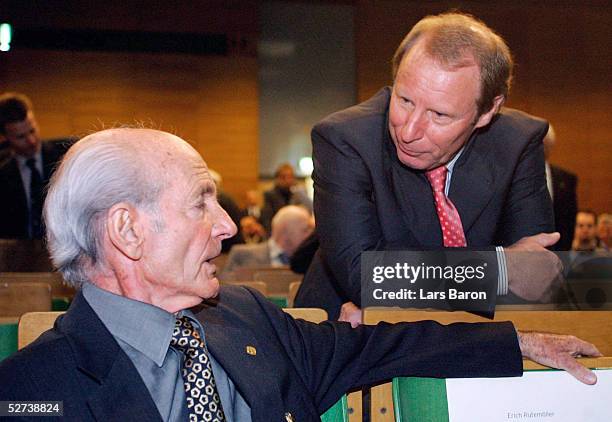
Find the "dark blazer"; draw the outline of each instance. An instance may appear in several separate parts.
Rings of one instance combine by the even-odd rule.
[[[327,310],[330,318],[337,318],[341,304],[347,301],[360,305],[360,255],[362,251],[395,249],[440,248],[443,244],[441,230],[435,208],[432,190],[423,172],[408,168],[399,161],[388,128],[388,107],[391,90],[387,87],[365,102],[329,116],[315,126],[312,131],[315,197],[314,208],[321,247],[307,273],[295,301],[296,306],[318,306]],[[553,230],[552,206],[546,184],[542,139],[547,130],[547,123],[512,109],[505,109],[485,128],[477,131],[470,139],[454,167],[449,195],[459,212],[469,247],[483,248],[495,245],[510,245],[525,236]]]
[[[555,225],[555,230],[561,234],[561,238],[558,243],[554,246],[554,250],[567,251],[571,250],[572,242],[574,236],[576,215],[578,210],[576,193],[577,181],[576,175],[551,164],[550,166],[553,190],[553,202]]]
[[[300,205],[306,208],[312,214],[312,201],[307,196],[305,191],[298,187],[293,187],[288,196],[283,192],[281,188],[275,185],[272,189],[264,192],[264,204],[261,213],[260,220],[269,235],[271,235],[271,222],[276,213],[283,207],[289,205]]]
[[[26,195],[18,166],[17,161],[13,156],[9,154],[0,163],[0,197],[2,201],[2,205],[0,208],[0,238],[24,239],[29,237],[28,233],[29,225],[29,213]],[[46,141],[41,144],[43,168],[43,182],[46,187],[56,167],[72,141],[67,139],[52,141]]]
[[[240,287],[221,288],[219,301],[205,304],[196,312],[203,325],[209,350],[226,371],[251,408],[253,422],[284,421],[287,412],[297,421],[318,421],[320,415],[349,389],[400,375],[447,377],[481,376],[519,376],[522,372],[522,362],[515,331],[510,323],[492,324],[456,324],[444,326],[431,321],[407,324],[368,326],[351,329],[349,324],[328,322],[319,325],[293,319],[256,292]],[[77,295],[68,312],[56,322],[55,327],[26,348],[0,363],[0,400],[63,400],[65,420],[86,421],[157,421],[161,419],[149,394],[136,369],[81,295]],[[246,353],[247,345],[256,348],[256,355]]]

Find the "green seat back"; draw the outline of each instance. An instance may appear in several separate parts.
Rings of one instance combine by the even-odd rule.
[[[52,311],[64,311],[68,310],[70,303],[70,299],[66,297],[53,297],[52,300]]]
[[[2,323],[0,326],[0,361],[1,361],[12,354],[17,351],[17,333],[18,323]]]
[[[345,394],[343,397],[324,413],[321,417],[321,422],[348,422],[348,408],[347,397]]]
[[[403,378],[394,378],[392,384],[392,390],[395,415],[396,422],[416,422],[420,421],[437,422],[449,422],[446,388],[446,379],[402,377]]]
[[[288,306],[288,301],[286,297],[280,296],[268,296],[267,299],[276,305],[281,308],[287,308]]]

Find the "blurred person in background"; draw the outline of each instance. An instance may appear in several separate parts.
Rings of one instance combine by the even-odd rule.
[[[612,214],[607,213],[603,213],[598,216],[597,221],[597,226],[598,248],[608,252],[612,246]]]
[[[42,207],[46,193],[46,188],[58,162],[72,141],[68,139],[41,142],[39,128],[30,99],[21,93],[8,92],[0,95],[0,134],[4,137],[7,148],[2,151],[0,162],[0,198],[2,202],[0,209],[0,238],[25,239],[42,239],[45,231],[42,221]]]
[[[596,229],[597,225],[597,217],[596,213],[590,210],[579,210],[576,216],[576,222],[575,233],[572,245],[572,250],[576,251],[589,252],[595,251],[597,247],[597,233]]]
[[[314,228],[313,219],[306,209],[300,206],[290,205],[281,208],[272,219],[272,229],[270,238],[264,243],[257,244],[235,245],[231,250],[223,270],[225,276],[226,272],[230,273],[238,268],[245,267],[265,267],[270,266],[277,267],[288,266],[291,258],[299,246],[312,232]]]
[[[240,218],[240,232],[245,244],[255,244],[264,242],[267,238],[265,230],[255,217],[248,215],[247,216]]]
[[[275,172],[274,187],[270,190],[264,192],[264,205],[261,214],[261,221],[266,231],[270,232],[272,219],[277,212],[283,207],[289,205],[300,205],[307,209],[312,214],[312,202],[303,187],[297,184],[293,167],[290,164],[286,163],[279,166]]]
[[[556,134],[553,126],[549,123],[549,129],[543,141],[545,158],[547,187],[552,198],[555,223],[555,230],[560,233],[560,239],[556,244],[552,246],[552,250],[566,251],[570,250],[574,236],[577,208],[578,210],[576,193],[577,183],[577,176],[566,170],[550,163],[550,157],[551,151],[556,143]]]
[[[259,221],[261,217],[261,211],[262,211],[259,198],[258,192],[255,190],[249,190],[245,192],[245,207],[243,210],[243,215],[253,217]]]
[[[236,226],[239,227],[242,213],[235,200],[227,193],[222,189],[223,180],[221,174],[212,169],[208,169],[217,188],[217,199],[222,208],[226,211]],[[241,233],[237,233],[235,236],[223,240],[222,245],[222,253],[227,253],[235,245],[244,243]]]

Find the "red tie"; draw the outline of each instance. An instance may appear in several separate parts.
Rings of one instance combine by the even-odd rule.
[[[467,245],[460,217],[458,212],[454,205],[444,193],[447,173],[447,169],[444,165],[426,172],[426,176],[432,187],[439,221],[442,229],[444,247],[465,247]]]

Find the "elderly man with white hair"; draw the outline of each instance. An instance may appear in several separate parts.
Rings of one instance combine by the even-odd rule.
[[[314,231],[314,221],[309,212],[303,206],[289,205],[280,209],[272,219],[271,228],[271,236],[266,243],[238,245],[232,247],[222,273],[231,277],[232,272],[239,268],[254,267],[285,266],[289,264],[289,260],[302,242]]]
[[[214,185],[204,161],[190,145],[174,135],[154,130],[125,128],[105,130],[85,137],[71,148],[52,180],[45,207],[49,247],[54,263],[69,283],[81,287],[69,309],[42,337],[0,364],[0,401],[63,401],[63,416],[70,421],[272,421],[314,421],[348,390],[396,376],[467,377],[519,376],[522,372],[522,355],[551,366],[567,369],[583,382],[595,383],[595,375],[575,361],[572,355],[599,355],[596,347],[573,337],[517,332],[510,323],[440,325],[431,321],[352,328],[347,322],[325,322],[319,325],[293,319],[256,292],[244,287],[220,287],[211,260],[219,254],[222,240],[234,235],[237,229],[217,202]]]

